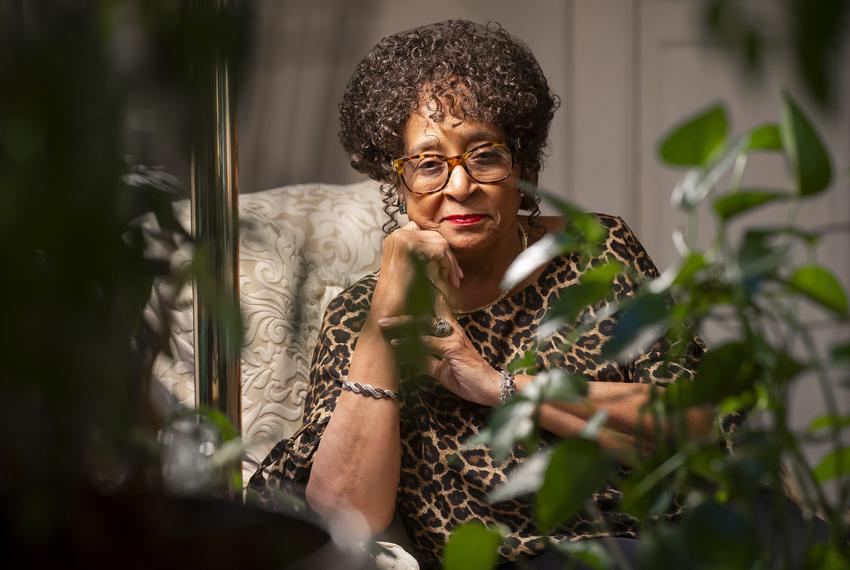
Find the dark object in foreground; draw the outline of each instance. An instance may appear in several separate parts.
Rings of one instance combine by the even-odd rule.
[[[313,560],[316,555],[329,560],[340,559],[328,534],[315,523],[297,516],[267,512],[261,509],[213,499],[179,498],[152,494],[104,495],[89,493],[79,497],[73,504],[63,525],[48,536],[22,536],[10,527],[8,501],[0,497],[0,550],[5,568],[113,568],[132,569],[190,568],[219,569],[300,568],[305,559]]]

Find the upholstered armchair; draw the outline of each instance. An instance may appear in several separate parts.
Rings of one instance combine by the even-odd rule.
[[[371,181],[345,186],[310,184],[283,187],[239,196],[240,234],[240,296],[244,333],[241,367],[242,430],[246,459],[243,463],[243,480],[247,481],[256,466],[277,441],[292,434],[301,424],[312,354],[326,306],[338,293],[378,267],[384,235],[381,228],[386,219],[377,185]],[[194,407],[194,368],[192,298],[191,288],[185,287],[171,307],[160,307],[158,298],[171,298],[169,290],[153,296],[147,317],[159,321],[163,311],[168,310],[172,319],[171,358],[161,354],[154,366],[154,377],[172,396],[174,401],[187,407]],[[404,569],[417,567],[404,551],[397,549],[398,559],[379,561],[379,567]],[[191,215],[188,201],[175,204],[177,219],[188,229]],[[172,264],[177,268],[188,261],[190,252],[182,251],[172,256]],[[388,539],[404,544],[407,538],[397,532]]]

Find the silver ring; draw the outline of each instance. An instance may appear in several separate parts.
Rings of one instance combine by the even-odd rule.
[[[452,332],[452,326],[446,319],[438,318],[433,321],[432,326],[432,336],[443,338],[449,336]]]

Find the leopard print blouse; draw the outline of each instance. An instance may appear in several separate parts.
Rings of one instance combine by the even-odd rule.
[[[483,428],[492,409],[460,399],[434,381],[417,383],[416,391],[405,392],[403,378],[400,413],[402,454],[401,474],[396,507],[417,550],[415,554],[423,567],[437,566],[447,537],[455,526],[472,520],[508,526],[509,533],[499,552],[507,560],[541,552],[546,542],[534,525],[531,500],[524,498],[489,504],[486,495],[506,480],[506,473],[523,460],[516,455],[497,465],[485,447],[465,449],[462,443]],[[457,318],[475,347],[495,369],[505,369],[509,363],[536,344],[535,330],[561,291],[574,284],[588,267],[610,259],[620,260],[647,277],[657,277],[658,270],[626,224],[619,217],[597,215],[609,233],[599,256],[580,265],[578,256],[563,255],[551,261],[534,283],[488,308]],[[335,298],[328,307],[312,363],[311,382],[305,401],[303,428],[275,448],[252,480],[265,485],[307,483],[314,455],[341,390],[340,379],[347,375],[350,356],[369,310],[376,277],[372,273]],[[658,343],[626,366],[600,359],[601,348],[613,330],[614,321],[609,317],[574,343],[566,353],[561,349],[569,330],[558,331],[538,345],[538,370],[557,366],[595,381],[665,383],[692,376],[694,367],[702,352],[702,345],[697,339],[681,364],[668,364],[662,376],[663,347]],[[593,497],[604,522],[580,516],[550,536],[557,541],[605,536],[637,537],[637,521],[616,509],[621,493],[610,485]],[[613,283],[617,297],[634,294],[634,283],[622,274]]]

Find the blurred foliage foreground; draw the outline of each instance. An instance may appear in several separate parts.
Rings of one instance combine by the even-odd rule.
[[[172,216],[172,201],[184,197],[171,176],[136,165],[126,155],[130,94],[162,93],[187,113],[172,145],[189,152],[193,110],[209,70],[219,56],[237,64],[244,42],[244,9],[215,2],[67,2],[0,1],[0,213],[0,298],[4,299],[0,333],[0,558],[4,567],[253,568],[280,567],[321,547],[329,538],[321,528],[287,517],[213,499],[180,497],[161,492],[170,472],[161,468],[160,444],[202,435],[207,421],[185,430],[185,416],[157,441],[158,429],[170,420],[151,404],[150,383],[153,357],[167,349],[168,321],[154,327],[142,318],[155,278],[170,281],[175,294],[190,281],[207,279],[202,262],[173,275],[167,258],[179,245],[194,242]],[[226,429],[215,434],[226,440]]]
[[[660,156],[669,165],[689,168],[673,192],[674,203],[695,217],[698,208],[710,208],[717,223],[709,248],[699,250],[690,231],[673,236],[681,258],[657,279],[644,281],[637,296],[617,303],[612,296],[612,277],[626,269],[616,259],[594,267],[562,295],[537,334],[544,336],[560,326],[574,324],[573,340],[613,313],[619,320],[602,355],[623,362],[664,335],[670,349],[666,356],[672,363],[696,331],[713,322],[728,332],[726,340],[704,355],[693,381],[683,381],[655,391],[644,411],[655,424],[653,452],[633,456],[634,470],[626,476],[614,469],[614,460],[597,444],[596,435],[607,419],[602,411],[592,418],[580,437],[565,438],[551,448],[539,449],[538,409],[544,401],[581,401],[587,393],[587,380],[559,370],[540,371],[531,385],[492,414],[488,427],[473,443],[488,443],[497,459],[518,448],[530,455],[491,496],[493,502],[532,493],[538,528],[548,533],[577,514],[601,522],[590,498],[610,479],[624,492],[621,508],[641,520],[640,568],[850,568],[850,546],[847,542],[850,450],[845,444],[850,415],[838,405],[847,398],[850,343],[837,343],[824,355],[813,337],[811,322],[801,321],[801,310],[817,307],[819,326],[847,327],[849,300],[835,276],[824,266],[808,261],[824,234],[797,225],[796,214],[805,201],[826,191],[832,180],[831,159],[818,134],[792,97],[785,95],[779,123],[762,125],[737,137],[730,137],[726,111],[721,105],[707,109],[675,128],[661,143]],[[518,258],[508,272],[504,286],[514,286],[547,259],[566,253],[593,256],[606,231],[589,215],[550,197],[573,225],[565,234],[540,241]],[[472,524],[456,528],[445,551],[445,568],[493,568],[501,530]],[[746,163],[759,152],[784,154],[795,184],[789,191],[741,186]],[[801,433],[789,425],[790,394],[804,375],[813,374],[828,410]],[[787,204],[787,222],[779,226],[745,226],[739,244],[730,241],[729,223],[770,202]],[[550,545],[552,549],[600,569],[623,560],[603,541]],[[685,422],[689,410],[708,407],[718,412],[716,437],[700,440],[689,435]],[[828,445],[828,452],[813,464],[804,453],[804,445],[815,442]],[[678,495],[686,507],[677,521],[666,517]],[[533,352],[512,364],[515,370],[527,370],[536,360]],[[586,306],[601,307],[594,318],[580,316]],[[798,488],[800,496],[788,497],[787,488]]]

